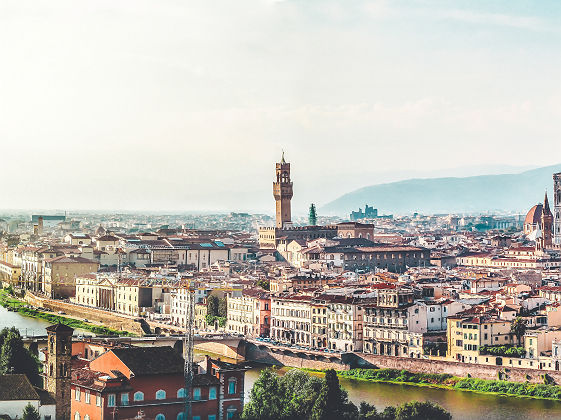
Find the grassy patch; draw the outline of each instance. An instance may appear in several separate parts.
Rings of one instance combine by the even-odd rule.
[[[466,378],[458,377],[447,374],[426,374],[409,372],[405,370],[389,369],[353,369],[348,371],[338,371],[338,376],[351,379],[381,382],[401,383],[418,386],[433,386],[446,389],[472,391],[483,393],[501,394],[511,396],[525,397],[557,400],[561,400],[561,386],[546,384],[532,384],[525,382],[514,382],[498,380],[488,380],[472,378]]]

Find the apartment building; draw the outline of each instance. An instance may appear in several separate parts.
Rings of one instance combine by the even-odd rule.
[[[226,328],[228,332],[242,334],[247,337],[262,337],[269,336],[271,311],[270,306],[270,297],[268,293],[257,289],[243,289],[240,293],[233,295],[227,296],[227,326]]]
[[[274,340],[284,344],[291,344],[305,346],[311,346],[312,343],[311,338],[311,303],[312,299],[310,296],[296,295],[287,295],[283,296],[277,296],[271,297],[271,316],[272,320],[271,329],[271,338]]]
[[[58,257],[44,259],[42,262],[42,281],[44,293],[48,296],[56,298],[67,298],[74,297],[76,292],[76,278],[85,274],[98,272],[99,264],[96,262],[85,258],[62,255]]]
[[[513,335],[511,332],[511,325],[512,321],[501,319],[490,313],[477,314],[469,310],[448,317],[447,322],[447,354],[450,359],[467,363],[478,363],[482,362],[480,354],[480,350],[481,346],[500,345],[510,345],[514,344]]]

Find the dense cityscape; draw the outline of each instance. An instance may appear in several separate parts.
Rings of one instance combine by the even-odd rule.
[[[2,183],[0,198],[0,420],[561,420],[561,82],[561,2],[516,0],[212,0],[1,0],[0,9],[0,147]]]
[[[347,376],[374,375],[381,371],[413,375],[432,375],[430,382],[478,390],[486,382],[539,384],[514,393],[557,398],[561,356],[561,173],[552,174],[554,197],[552,206],[546,193],[543,203],[529,203],[527,215],[379,215],[375,206],[351,211],[347,220],[321,217],[312,203],[307,222],[292,222],[293,181],[290,164],[283,154],[274,171],[273,194],[276,205],[276,217],[236,213],[192,216],[60,214],[5,215],[1,222],[1,302],[7,311],[52,322],[43,335],[10,336],[10,330],[2,331],[2,386],[18,402],[11,410],[13,418],[36,398],[40,418],[108,419],[113,418],[184,418],[186,411],[194,419],[264,418],[253,399],[244,412],[244,375],[255,363],[320,370],[334,369]],[[17,338],[40,362],[37,371],[25,370],[6,346]],[[480,382],[449,381],[453,378],[480,378]]]

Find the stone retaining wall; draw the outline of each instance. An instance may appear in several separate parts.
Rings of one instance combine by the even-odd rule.
[[[59,311],[63,311],[70,317],[75,318],[80,320],[85,319],[102,324],[103,326],[118,330],[128,331],[138,335],[144,335],[141,324],[133,319],[108,312],[99,309],[86,307],[62,301],[39,297],[27,291],[25,297],[25,301],[34,306],[47,308],[51,310],[55,313]]]
[[[561,371],[547,371],[535,369],[527,369],[504,366],[495,366],[463,363],[451,361],[421,359],[385,356],[357,353],[348,353],[340,355],[341,359],[337,361],[329,360],[316,360],[302,354],[302,358],[295,354],[286,354],[282,352],[274,352],[267,346],[248,343],[246,349],[246,360],[281,366],[315,369],[324,369],[347,370],[360,367],[369,368],[375,367],[405,370],[416,373],[442,374],[444,373],[460,377],[470,377],[491,380],[501,379],[516,382],[544,383],[543,375],[547,374],[556,384],[561,384]]]

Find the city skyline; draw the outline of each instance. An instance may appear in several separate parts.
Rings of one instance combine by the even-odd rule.
[[[270,189],[272,162],[277,161],[283,148],[294,167],[296,213],[303,214],[311,201],[321,205],[359,187],[415,177],[470,175],[509,172],[560,163],[556,153],[561,132],[561,87],[555,81],[560,71],[559,5],[550,1],[529,7],[523,2],[474,3],[440,2],[245,1],[220,5],[192,2],[188,6],[172,2],[97,2],[93,4],[58,1],[37,3],[32,10],[19,2],[3,2],[0,30],[5,60],[0,75],[3,80],[0,133],[5,154],[3,169],[15,179],[5,184],[2,208],[105,209],[148,211],[238,211],[273,212]]]

